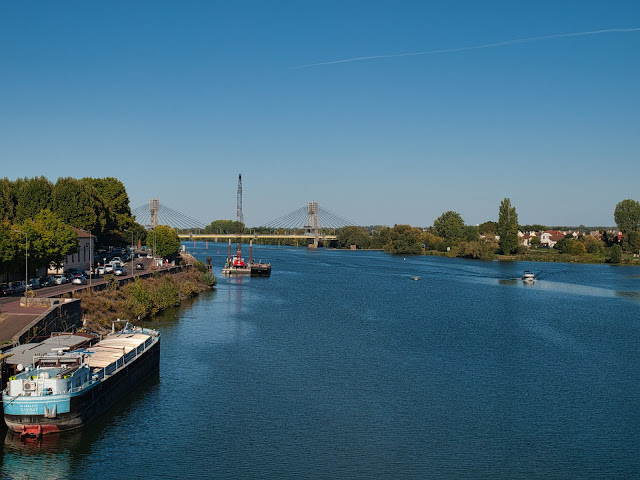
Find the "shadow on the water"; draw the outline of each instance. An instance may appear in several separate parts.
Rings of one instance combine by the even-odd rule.
[[[622,297],[637,301],[640,301],[640,292],[628,291],[616,291],[616,296]]]
[[[158,371],[144,381],[100,416],[81,428],[75,430],[54,434],[50,434],[37,438],[21,438],[20,434],[11,431],[7,429],[4,438],[0,477],[17,479],[34,478],[61,479],[69,478],[75,459],[82,458],[91,452],[93,443],[104,435],[117,423],[117,419],[130,413],[132,406],[139,402],[159,384],[160,378]]]

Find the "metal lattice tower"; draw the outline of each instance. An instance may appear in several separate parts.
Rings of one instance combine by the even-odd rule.
[[[150,225],[151,229],[154,229],[158,224],[158,220],[159,200],[157,199],[150,199],[149,203],[150,221]]]
[[[242,203],[242,183],[241,174],[239,174],[238,182],[237,195],[237,219],[236,232],[238,235],[236,242],[236,251],[241,251],[241,239],[240,235],[242,234],[242,224],[243,220]]]

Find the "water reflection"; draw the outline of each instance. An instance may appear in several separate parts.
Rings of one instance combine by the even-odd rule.
[[[83,431],[69,432],[62,434],[50,434],[37,439],[22,439],[20,435],[7,430],[4,441],[3,449],[2,478],[19,479],[65,479],[70,477],[72,452],[82,443]]]

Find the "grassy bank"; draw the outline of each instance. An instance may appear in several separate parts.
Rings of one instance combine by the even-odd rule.
[[[150,278],[144,279],[137,278],[133,282],[120,286],[114,283],[107,289],[100,291],[85,290],[74,296],[82,300],[82,309],[87,321],[87,328],[91,331],[103,331],[111,328],[111,322],[119,318],[125,320],[149,319],[168,308],[180,305],[182,301],[195,296],[204,291],[211,290],[216,278],[211,279],[195,268],[190,270],[171,275],[155,275]]]

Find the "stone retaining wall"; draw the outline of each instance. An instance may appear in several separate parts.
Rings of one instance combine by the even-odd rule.
[[[78,299],[53,299],[47,299],[55,303],[42,314],[13,337],[12,340],[14,345],[28,343],[37,337],[49,337],[52,333],[65,331],[73,326],[80,327],[82,324],[82,318],[81,301]],[[32,298],[27,300],[48,300],[42,299]]]

